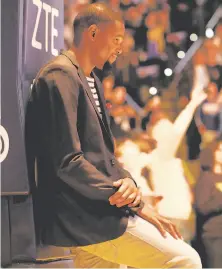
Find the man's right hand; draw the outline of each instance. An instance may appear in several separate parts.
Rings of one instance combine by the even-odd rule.
[[[145,203],[144,207],[140,210],[137,211],[137,215],[149,222],[153,224],[159,230],[163,237],[165,237],[167,236],[167,232],[171,234],[175,239],[183,239],[176,227],[171,221],[160,215],[146,203]]]
[[[114,188],[115,187],[119,189],[109,198],[109,201],[111,205],[115,205],[118,207],[122,207],[126,205],[127,205],[130,207],[135,207],[140,204],[141,198],[141,193],[140,191],[135,184],[135,182],[130,178],[126,178],[115,181],[113,184]]]

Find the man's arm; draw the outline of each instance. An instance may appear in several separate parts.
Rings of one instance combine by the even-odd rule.
[[[114,203],[117,207],[121,207],[127,205],[132,212],[133,213],[135,213],[144,206],[144,202],[142,200],[142,194],[140,190],[140,189],[130,173],[122,167],[118,160],[116,160],[116,165],[118,165],[118,168],[122,178],[124,178],[131,181],[129,184],[134,184],[137,189],[138,190],[128,197],[132,199],[131,203],[128,198],[128,200],[119,199],[119,193],[117,192],[109,199],[110,203],[114,205]],[[121,188],[123,188],[124,182],[122,182],[122,179],[118,180],[119,181],[114,182],[114,186],[119,188],[118,192],[119,190],[121,193]]]

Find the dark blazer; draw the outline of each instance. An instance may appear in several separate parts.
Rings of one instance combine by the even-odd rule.
[[[94,75],[104,117],[101,119],[86,79],[84,74],[71,51],[66,51],[54,59],[41,69],[34,82],[26,112],[26,143],[29,177],[32,183],[32,189],[35,196],[36,210],[36,221],[40,238],[43,243],[60,246],[87,245],[105,241],[119,237],[125,231],[130,210],[126,207],[120,209],[109,204],[108,198],[116,191],[112,183],[121,178],[132,176],[120,166],[114,155],[114,146],[113,139],[109,124],[109,117],[106,110],[102,86],[98,78]],[[36,188],[35,179],[37,183]]]

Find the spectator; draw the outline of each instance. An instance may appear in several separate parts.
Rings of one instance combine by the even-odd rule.
[[[222,132],[222,112],[220,103],[218,102],[218,98],[219,96],[217,86],[216,84],[211,82],[209,84],[207,88],[207,100],[204,101],[199,107],[195,116],[196,123],[202,137],[202,148],[203,148],[208,144],[216,139]]]
[[[166,117],[163,112],[159,111],[152,116],[151,121],[154,125],[151,129],[151,135],[157,142],[157,147],[150,155],[149,163],[147,165],[151,172],[151,176],[155,193],[164,197],[158,204],[158,212],[162,215],[172,219],[170,220],[177,224],[181,233],[186,241],[189,243],[194,235],[194,220],[192,212],[192,195],[187,180],[193,180],[187,174],[187,168],[185,169],[181,160],[176,157],[177,150],[192,118],[196,108],[206,97],[206,94],[203,92],[201,84],[200,86],[193,90],[191,101],[179,115],[173,124]],[[183,207],[178,206],[177,201],[180,201],[183,205]]]
[[[161,23],[161,15],[163,15],[159,12],[151,12],[146,18],[146,25],[148,28],[147,37],[149,46],[148,49],[148,56],[151,58],[159,56],[165,52],[165,46],[164,31],[165,31],[163,23]]]
[[[196,186],[195,197],[196,207],[201,219],[201,226],[199,226],[200,231],[203,242],[205,249],[206,256],[206,260],[208,268],[222,268],[222,202],[222,140],[215,142],[201,153],[201,160],[202,172]]]

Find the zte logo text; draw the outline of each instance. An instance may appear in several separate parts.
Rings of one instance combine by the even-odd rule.
[[[56,9],[47,4],[40,0],[32,0],[34,5],[38,7],[38,10],[37,14],[33,33],[32,38],[32,47],[36,48],[37,49],[42,50],[43,45],[44,46],[47,53],[49,49],[49,39],[51,39],[51,54],[55,56],[59,55],[58,54],[58,50],[54,48],[54,38],[59,36],[58,35],[58,30],[54,28],[55,17],[59,17],[59,10]],[[36,37],[38,30],[40,19],[42,13],[45,13],[45,46],[41,42],[36,39]],[[50,27],[51,31],[51,35],[49,37],[49,25],[52,27]]]

